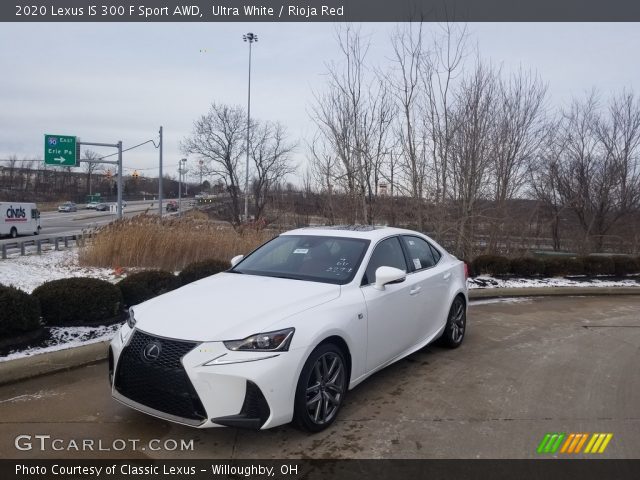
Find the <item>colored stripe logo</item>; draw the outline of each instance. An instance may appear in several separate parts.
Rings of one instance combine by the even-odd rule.
[[[588,454],[603,454],[613,437],[613,433],[555,433],[548,433],[544,436],[537,449],[537,454],[577,454],[581,453]]]

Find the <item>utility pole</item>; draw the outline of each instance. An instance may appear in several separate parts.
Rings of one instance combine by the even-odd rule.
[[[123,216],[122,204],[123,176],[122,148],[122,141],[117,142],[118,154],[118,181],[117,204],[117,218],[122,220]]]
[[[178,173],[179,171],[179,196],[178,215],[182,217],[181,199],[182,183],[183,169],[183,165],[186,165],[187,158],[180,159]]]
[[[158,200],[159,208],[158,212],[161,218],[162,217],[163,211],[163,128],[164,127],[160,126],[159,131],[159,175],[158,182],[159,180],[158,195]]]

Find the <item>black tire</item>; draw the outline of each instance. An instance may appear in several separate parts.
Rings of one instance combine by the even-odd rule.
[[[319,346],[311,353],[302,370],[297,385],[294,406],[294,422],[301,429],[311,432],[319,432],[329,427],[335,420],[344,400],[348,385],[347,370],[344,354],[340,348],[333,344],[327,343]]]
[[[453,300],[447,319],[447,323],[444,332],[440,339],[440,344],[450,349],[458,348],[463,342],[466,331],[467,322],[466,321],[466,304],[464,298],[459,295]]]
[[[10,231],[10,237],[13,238],[17,238],[18,234],[17,229],[14,227],[12,227]]]

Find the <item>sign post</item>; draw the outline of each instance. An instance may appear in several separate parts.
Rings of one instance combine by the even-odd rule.
[[[78,162],[76,146],[76,136],[69,136],[45,134],[45,152],[44,157],[46,165],[52,165],[68,167],[76,167]]]
[[[122,204],[123,180],[122,149],[122,140],[116,144],[85,142],[77,141],[77,137],[73,136],[69,136],[45,134],[45,164],[68,167],[76,167],[79,162],[95,163],[112,164],[117,166],[117,215],[119,220],[123,217]],[[109,147],[118,148],[118,161],[108,161],[103,159],[95,160],[80,160],[80,145]]]

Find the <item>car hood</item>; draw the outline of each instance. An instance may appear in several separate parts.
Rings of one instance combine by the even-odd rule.
[[[192,283],[133,307],[136,320],[136,327],[151,334],[165,337],[199,341],[215,341],[241,339],[253,334],[268,331],[269,326],[280,320],[339,297],[340,293],[340,286],[331,284],[242,274],[221,273]],[[276,328],[285,328],[292,325],[281,325]]]

